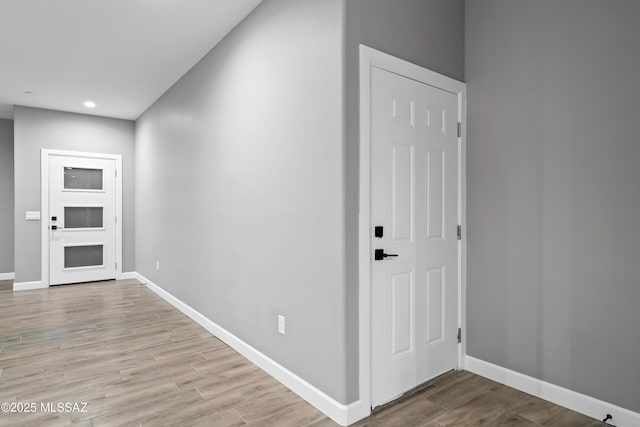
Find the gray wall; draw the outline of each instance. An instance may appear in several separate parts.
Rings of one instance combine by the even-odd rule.
[[[346,0],[345,31],[346,101],[345,122],[345,188],[346,226],[347,339],[348,347],[349,397],[357,398],[357,364],[358,271],[358,252],[359,120],[359,43],[409,61],[461,81],[464,77],[464,0]]]
[[[136,270],[224,328],[339,401],[346,402],[344,274],[344,233],[342,125],[342,2],[338,0],[266,0],[137,120],[136,129]],[[287,335],[277,333],[277,314],[287,316]]]
[[[13,124],[11,120],[0,119],[0,273],[9,273],[14,272],[14,181]]]
[[[15,135],[15,262],[16,282],[41,281],[41,222],[26,222],[25,211],[40,211],[41,194],[40,167],[41,148],[101,153],[122,154],[123,172],[123,272],[135,270],[134,255],[134,123],[130,121],[16,106],[14,119]]]
[[[346,0],[346,56],[349,81],[357,77],[358,61],[358,45],[361,43],[458,80],[464,81],[464,25],[465,21],[464,0]]]
[[[629,0],[604,1],[596,0],[487,0],[467,1],[466,74],[468,81],[468,351],[470,355],[633,410],[640,411],[640,378],[638,326],[640,322],[639,245],[640,180],[638,130],[640,87],[637,82],[640,71],[640,2]]]

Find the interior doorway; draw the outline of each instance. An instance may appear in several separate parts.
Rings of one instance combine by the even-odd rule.
[[[388,402],[419,385],[451,369],[461,368],[464,342],[465,217],[464,210],[465,119],[464,114],[465,84],[367,47],[361,45],[360,76],[360,257],[359,315],[360,343],[360,401],[370,409]]]

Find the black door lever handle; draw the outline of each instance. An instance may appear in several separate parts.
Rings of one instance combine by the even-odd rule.
[[[374,254],[374,259],[377,260],[382,260],[388,257],[398,257],[398,254],[390,254],[384,253],[384,250],[382,249],[375,249]]]

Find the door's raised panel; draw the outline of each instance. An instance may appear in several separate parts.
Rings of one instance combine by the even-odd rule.
[[[444,294],[445,272],[444,266],[427,270],[426,294],[427,298],[426,304],[427,310],[426,344],[431,344],[443,339],[444,335],[444,326],[445,304]]]
[[[445,110],[443,110],[441,114],[441,130],[444,135],[448,134],[447,133],[447,111]]]
[[[408,241],[412,240],[413,234],[413,215],[414,209],[413,186],[413,153],[414,151],[412,146],[392,144],[392,193],[391,197],[392,209],[392,238],[396,241]]]
[[[415,102],[401,97],[393,96],[391,98],[391,118],[398,122],[404,123],[414,127]]]
[[[444,240],[445,219],[446,175],[446,152],[434,150],[427,153],[427,238],[434,240]]]
[[[394,273],[391,278],[391,345],[391,356],[395,357],[411,351],[413,347],[412,343],[413,335],[413,272]]]

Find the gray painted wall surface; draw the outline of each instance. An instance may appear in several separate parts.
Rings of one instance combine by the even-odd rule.
[[[342,138],[342,2],[338,0],[266,0],[137,120],[136,129],[136,270],[227,330],[342,403],[346,402],[343,167]],[[287,333],[285,337],[277,333],[277,314],[286,315]]]
[[[358,66],[358,45],[361,43],[458,80],[464,81],[464,27],[465,21],[464,0],[346,0],[346,50],[347,68],[350,79]]]
[[[16,106],[14,119],[15,131],[15,262],[16,282],[41,281],[41,222],[26,222],[25,211],[39,211],[41,198],[40,164],[41,148],[100,153],[121,154],[123,166],[123,272],[135,270],[134,249],[134,123],[130,121]]]
[[[640,2],[628,0],[609,1],[585,0],[488,0],[467,2],[466,71],[468,82],[468,354],[635,411],[640,411],[640,367],[638,363],[640,312],[637,307],[640,296],[638,265],[640,258],[638,215],[640,208],[640,145],[638,139],[640,52]]]
[[[461,81],[464,80],[464,0],[346,0],[345,29],[346,103],[345,156],[346,255],[348,372],[349,396],[353,399],[357,398],[358,372],[357,328],[358,306],[358,252],[359,120],[359,47],[361,43]]]
[[[13,121],[11,120],[0,119],[0,273],[9,273],[14,272],[14,184]]]

